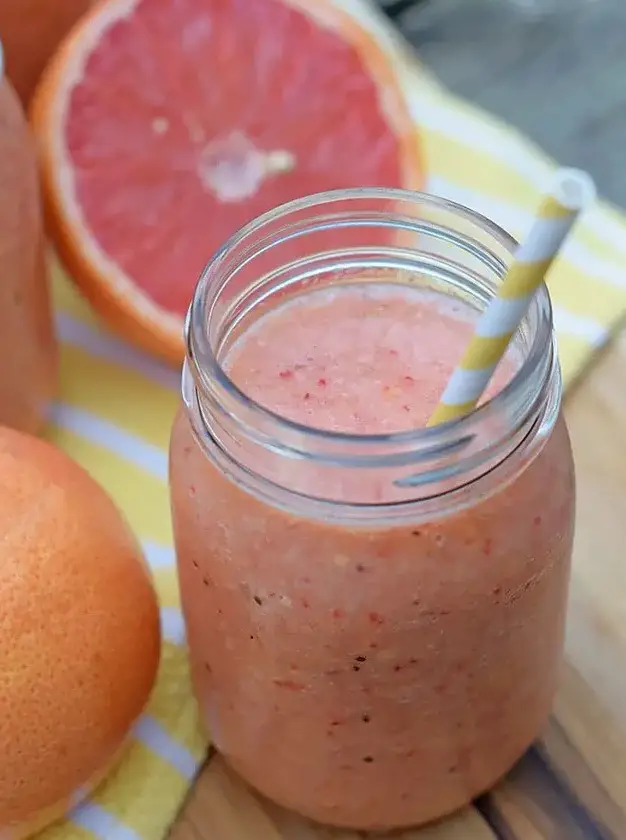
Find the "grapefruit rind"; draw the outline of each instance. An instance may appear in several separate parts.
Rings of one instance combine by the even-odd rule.
[[[107,778],[115,769],[122,759],[131,742],[127,739],[108,765],[99,771],[88,781],[65,799],[31,817],[25,818],[23,822],[3,829],[0,825],[0,840],[24,840],[37,834],[58,821],[68,816],[69,812],[87,799]]]
[[[104,30],[131,12],[141,0],[117,0],[110,3],[104,3],[85,17],[69,34],[44,73],[31,103],[30,118],[38,143],[44,207],[47,227],[59,256],[73,281],[102,318],[116,333],[146,351],[174,364],[180,363],[185,355],[181,319],[159,306],[139,289],[99,246],[85,222],[76,197],[71,163],[63,139],[63,128],[72,90],[78,80],[82,78],[85,65]]]

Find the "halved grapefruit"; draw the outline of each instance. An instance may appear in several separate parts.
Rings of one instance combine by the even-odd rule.
[[[69,36],[46,72],[34,99],[32,117],[39,145],[50,232],[73,279],[110,326],[132,342],[178,364],[183,357],[182,322],[198,277],[209,258],[239,227],[262,212],[291,199],[322,190],[363,186],[421,187],[422,175],[414,127],[390,60],[370,33],[328,0],[109,0],[96,6]]]

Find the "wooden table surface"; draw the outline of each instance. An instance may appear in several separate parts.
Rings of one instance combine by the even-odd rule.
[[[542,740],[489,796],[475,806],[436,825],[395,835],[396,840],[493,840],[500,837],[515,840],[624,840],[626,836],[626,330],[596,362],[593,371],[567,396],[566,411],[575,453],[579,489],[577,531],[563,679],[553,718]],[[364,834],[321,829],[256,798],[225,767],[220,757],[211,756],[171,834],[171,840],[356,840]]]
[[[554,715],[541,742],[497,788],[474,807],[436,825],[395,835],[400,840],[626,840],[626,331],[596,361],[593,370],[567,398],[566,412],[573,440],[578,476],[578,520],[564,671]],[[452,89],[490,108],[529,133],[561,161],[589,168],[606,197],[626,206],[626,168],[623,163],[623,139],[626,134],[626,2],[622,0],[568,0],[573,14],[555,17],[541,25],[521,25],[502,38],[479,17],[493,0],[431,0],[402,15],[401,25],[424,59]],[[356,840],[364,835],[318,828],[257,798],[229,773],[219,756],[211,756],[171,834],[171,840]]]

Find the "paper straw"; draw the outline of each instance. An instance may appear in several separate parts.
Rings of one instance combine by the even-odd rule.
[[[595,197],[595,188],[591,176],[579,170],[566,168],[557,171],[552,184],[538,207],[533,225],[527,237],[517,249],[512,262],[494,298],[490,302],[478,321],[475,332],[460,362],[450,379],[437,406],[428,423],[432,426],[463,416],[474,409],[529,307],[535,293],[540,286],[579,214]]]

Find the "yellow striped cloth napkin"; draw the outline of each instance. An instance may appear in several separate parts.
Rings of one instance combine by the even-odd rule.
[[[53,269],[58,331],[62,341],[62,389],[49,437],[84,465],[119,503],[141,540],[153,570],[159,592],[164,635],[163,661],[157,686],[147,712],[136,727],[129,750],[118,769],[87,802],[75,808],[65,820],[43,832],[46,840],[158,840],[166,834],[203,759],[208,744],[200,732],[190,690],[175,573],[167,487],[167,450],[169,430],[178,398],[178,374],[131,349],[101,329],[92,313],[73,290],[59,267]],[[513,131],[449,95],[421,68],[392,30],[365,0],[335,0],[371,30],[395,61],[410,100],[428,174],[428,189],[477,209],[519,237],[530,224],[532,211],[554,165]],[[550,276],[565,384],[571,383],[597,348],[604,344],[620,323],[626,309],[626,216],[600,203],[585,216]]]

